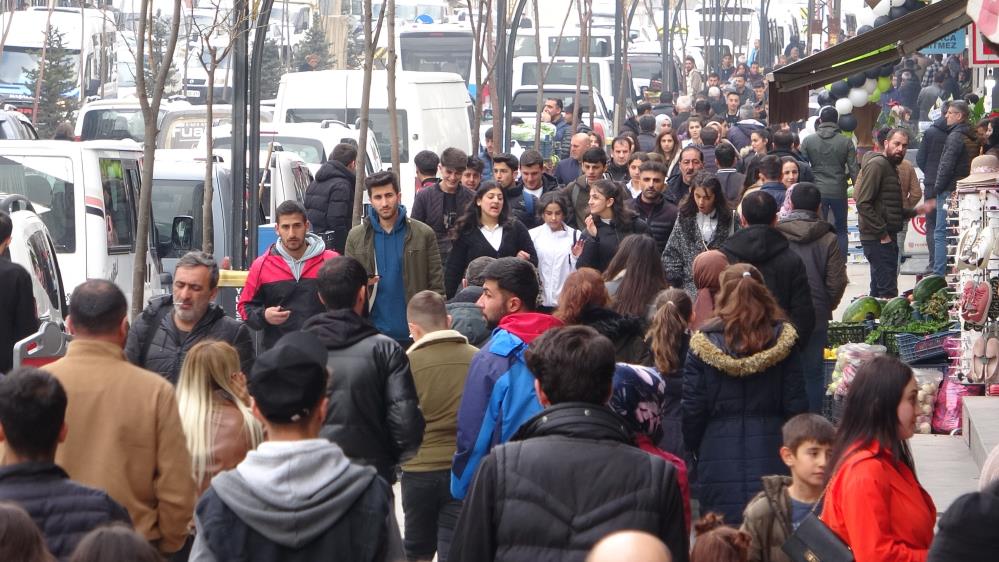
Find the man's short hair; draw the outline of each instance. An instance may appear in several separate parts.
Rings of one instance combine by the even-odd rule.
[[[202,251],[190,251],[183,255],[176,263],[175,270],[181,268],[208,267],[210,274],[210,283],[209,288],[213,289],[218,286],[219,276],[219,268],[218,264],[212,255]]]
[[[535,268],[530,262],[514,257],[504,257],[495,260],[486,267],[482,275],[484,281],[495,281],[500,289],[512,294],[520,299],[524,310],[531,311],[536,310],[538,297],[540,290],[538,276]]]
[[[365,178],[364,183],[369,196],[370,196],[374,188],[389,185],[391,185],[396,193],[400,193],[400,188],[398,180],[394,172],[387,170],[383,170],[370,175]]]
[[[794,455],[801,445],[809,441],[813,441],[820,445],[832,445],[835,438],[835,428],[827,419],[819,415],[811,413],[805,413],[794,416],[782,426],[782,434],[783,446],[789,448]]]
[[[668,169],[665,164],[660,162],[654,161],[649,160],[644,162],[639,168],[640,172],[652,172],[657,173],[662,175],[664,179],[668,176]]]
[[[783,164],[779,156],[772,154],[768,154],[760,159],[759,164],[759,170],[766,179],[773,181],[779,181],[781,178]]]
[[[528,368],[538,381],[542,390],[552,404],[579,402],[597,405],[605,404],[611,391],[615,366],[615,348],[611,341],[589,326],[576,325],[550,329],[533,341],[526,352],[525,357]]]
[[[651,133],[655,131],[656,121],[654,116],[650,115],[644,115],[639,118],[639,127],[642,133]]]
[[[741,97],[739,93],[733,89],[727,89],[725,92],[725,98],[727,99],[729,96],[734,95],[740,98],[741,101]]]
[[[337,162],[347,166],[356,161],[358,152],[356,147],[350,144],[344,143],[340,143],[335,146],[331,152],[329,160]]]
[[[638,115],[642,115],[647,113],[653,110],[653,107],[651,103],[646,101],[642,101],[637,104],[636,110]]]
[[[550,97],[545,99],[548,100],[553,101],[558,110],[561,112],[564,108],[563,102],[560,98],[556,97]]]
[[[428,176],[435,176],[441,160],[435,152],[428,150],[422,150],[413,157],[413,162],[418,172],[423,175]]]
[[[479,174],[482,174],[484,170],[484,162],[476,156],[469,156],[465,168],[467,170],[471,170]]]
[[[66,392],[57,378],[42,370],[29,367],[22,367],[0,378],[0,421],[9,450],[24,458],[34,460],[45,460],[54,453],[58,443],[59,434],[64,423],[67,400]]]
[[[483,135],[486,140],[491,140],[495,141],[495,139],[493,135],[493,127],[488,127],[485,131]]]
[[[0,211],[0,243],[11,237],[13,228],[12,220],[9,214],[3,211]]]
[[[715,128],[711,127],[704,127],[701,131],[700,135],[703,145],[708,146],[713,146],[717,143],[718,137],[718,132]]]
[[[747,102],[740,107],[738,114],[738,116],[741,120],[752,119],[755,117],[755,112],[756,110],[754,106],[751,102]]]
[[[536,166],[542,166],[543,168],[544,161],[543,157],[539,151],[531,149],[523,152],[520,158],[520,169]]]
[[[684,58],[684,62],[690,62],[696,65],[696,62],[694,58],[690,55],[685,55]]]
[[[463,151],[454,147],[449,147],[442,152],[440,158],[440,167],[462,171],[467,167],[468,155]]]
[[[911,141],[911,134],[910,130],[904,127],[895,127],[889,131],[886,140],[886,142],[895,136],[896,134],[904,136],[907,140]]]
[[[709,114],[711,110],[711,107],[709,103],[706,99],[698,99],[694,104],[694,111],[699,114],[705,116]]]
[[[715,151],[715,157],[719,168],[732,168],[735,164],[736,156],[736,152],[733,146],[726,142],[724,142],[717,145]]]
[[[357,259],[347,256],[338,256],[326,261],[320,269],[317,276],[318,292],[328,310],[352,309],[356,301],[358,291],[367,284],[367,272]]]
[[[278,205],[275,211],[275,221],[279,222],[281,217],[296,214],[300,214],[303,221],[307,221],[307,214],[304,206],[299,202],[295,200],[286,200]]]
[[[620,143],[628,144],[629,150],[635,150],[635,142],[633,138],[629,135],[625,134],[620,135],[612,139],[611,146],[613,147]],[[653,120],[655,119],[653,115]]]
[[[119,329],[122,321],[126,317],[128,306],[124,293],[112,282],[102,279],[90,279],[75,288],[71,296],[69,309],[70,319],[74,328],[88,334],[97,335],[105,335],[113,333]]]
[[[407,306],[407,319],[409,323],[415,324],[425,331],[430,332],[447,329],[447,318],[446,301],[439,293],[429,290],[424,290],[415,294],[410,300]]]
[[[775,149],[779,149],[790,150],[794,143],[794,134],[788,130],[779,130],[773,133],[772,141]]]
[[[519,161],[517,157],[512,154],[508,153],[501,153],[493,156],[493,161],[494,165],[500,163],[507,165],[510,169],[510,170],[515,171],[519,169]]]
[[[497,259],[490,256],[481,256],[472,260],[468,265],[464,274],[464,278],[468,285],[482,287],[485,280],[484,275],[485,269],[493,262]]]
[[[810,182],[800,182],[795,185],[790,195],[792,205],[795,210],[817,211],[821,202],[821,195],[816,186]]]
[[[570,102],[563,110],[563,113],[566,113],[572,116],[574,122],[580,118],[581,114],[581,108],[576,108],[574,102]]]
[[[964,119],[967,119],[970,114],[970,106],[966,101],[962,100],[955,100],[951,102],[949,109],[953,109],[958,111],[962,113]]]
[[[742,215],[748,225],[770,225],[773,221],[778,211],[778,207],[775,198],[768,193],[761,191],[755,191],[745,196],[741,204],[741,209]]]
[[[707,78],[719,78],[720,80],[720,75],[716,72],[714,71],[712,71],[708,73]]]
[[[608,161],[607,153],[602,148],[589,148],[584,152],[580,158],[580,162],[583,163],[599,164],[606,165]]]
[[[819,123],[834,123],[838,122],[839,114],[835,107],[831,106],[826,106],[821,108],[819,114]]]
[[[689,145],[683,148],[680,153],[681,161],[683,158],[683,154],[689,152],[695,152],[699,160],[703,163],[704,159],[703,151],[698,147],[693,145]]]

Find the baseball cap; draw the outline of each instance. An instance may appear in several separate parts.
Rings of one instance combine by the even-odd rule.
[[[277,423],[289,423],[296,422],[311,414],[324,396],[328,379],[326,364],[327,356],[325,347],[315,334],[303,331],[294,331],[282,336],[274,346],[257,357],[248,380],[248,389],[261,413],[270,421]]]

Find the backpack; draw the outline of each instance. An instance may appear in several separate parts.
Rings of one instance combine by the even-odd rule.
[[[525,190],[522,193],[522,197],[526,210],[529,214],[533,216],[535,208],[534,201],[536,198]]]

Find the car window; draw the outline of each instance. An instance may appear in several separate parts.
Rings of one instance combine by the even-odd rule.
[[[194,230],[192,240],[193,247],[201,247],[202,241],[203,213],[204,182],[191,180],[158,180],[154,180],[152,195],[152,209],[161,258],[180,258],[187,250],[174,249],[172,241],[173,218],[190,215],[194,220]]]
[[[309,108],[291,108],[286,111],[286,120],[290,123],[306,123],[310,122],[319,123],[325,120],[338,120],[348,123],[355,123],[359,118],[360,110],[355,108],[343,109]],[[391,154],[391,135],[388,111],[384,109],[371,109],[369,116],[369,129],[373,132],[380,154]],[[401,163],[409,163],[408,142],[408,119],[406,110],[397,110],[397,120],[400,140],[399,145]]]
[[[576,83],[577,68],[581,65],[576,62],[557,62],[540,65],[536,62],[523,63],[521,76],[520,85],[539,85],[540,76],[547,69],[547,74],[545,78],[545,85],[560,85]],[[592,86],[602,91],[599,63],[591,63],[589,67],[592,78]],[[581,80],[586,84],[587,80],[586,70],[584,66]]]
[[[134,249],[135,227],[134,206],[131,195],[125,182],[121,161],[116,159],[101,158],[99,162],[101,173],[108,250],[109,254],[128,253]]]
[[[32,201],[33,207],[48,229],[59,252],[74,252],[76,248],[76,233],[73,165],[71,159],[58,156],[23,156],[7,155],[0,157],[0,192],[11,194],[20,194]]]
[[[55,261],[56,257],[52,254],[44,230],[38,230],[28,237],[27,243],[32,266],[32,272],[38,280],[53,307],[57,309],[61,309],[61,299],[59,293],[58,276]]]
[[[144,123],[141,108],[105,108],[88,110],[84,115],[81,133],[81,140],[106,139],[116,140],[131,139],[141,143],[144,138]]]

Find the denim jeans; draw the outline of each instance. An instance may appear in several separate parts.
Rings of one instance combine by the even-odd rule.
[[[823,352],[827,341],[827,319],[817,319],[816,327],[806,345],[801,351],[802,372],[804,376],[805,388],[809,406],[809,412],[821,414],[826,384],[824,374],[824,356]]]
[[[862,240],[864,254],[870,265],[870,296],[882,298],[893,298],[898,296],[897,282],[898,264],[898,254],[897,237],[893,234],[889,243],[883,243],[879,240]]]
[[[949,232],[947,218],[947,211],[949,203],[949,198],[950,192],[940,194],[936,199],[936,208],[933,240],[934,246],[934,253],[933,270],[935,274],[942,276],[946,274],[947,264],[947,239]]]
[[[451,470],[440,471],[420,472],[403,471],[401,481],[404,516],[404,547],[408,560],[431,560],[437,552],[439,562],[445,562],[462,503],[453,499],[450,492]]]
[[[934,266],[935,246],[934,238],[935,234],[936,216],[935,210],[925,214],[925,226],[926,232],[925,237],[927,245],[928,255],[928,270],[933,270]]]
[[[821,198],[821,217],[827,217],[830,212],[833,214],[833,224],[837,237],[840,250],[846,258],[848,255],[848,240],[847,225],[848,205],[846,199],[839,199]]]

